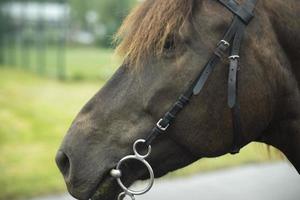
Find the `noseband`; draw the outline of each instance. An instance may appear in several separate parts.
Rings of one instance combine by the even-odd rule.
[[[238,153],[241,147],[242,137],[242,129],[240,117],[240,111],[238,99],[238,74],[239,68],[238,64],[239,58],[239,54],[243,36],[246,27],[254,17],[253,13],[257,0],[247,0],[244,4],[240,5],[234,0],[217,0],[234,14],[234,16],[230,26],[217,46],[209,60],[206,64],[204,68],[187,90],[182,94],[166,114],[159,120],[146,139],[139,139],[134,143],[133,148],[134,155],[130,155],[125,157],[120,160],[115,169],[111,170],[111,175],[116,178],[119,185],[124,191],[118,195],[118,200],[122,200],[127,196],[134,200],[136,195],[142,195],[150,190],[154,182],[154,173],[149,163],[145,159],[151,154],[151,145],[156,137],[166,132],[169,127],[174,121],[179,112],[188,104],[192,96],[197,96],[202,90],[210,75],[217,64],[226,53],[230,47],[230,55],[228,58],[230,62],[229,66],[228,83],[228,105],[231,110],[232,115],[233,133],[233,144],[230,152],[234,154]],[[120,169],[121,165],[128,160],[135,160],[139,161],[147,167],[150,175],[150,181],[146,188],[140,191],[135,191],[128,188],[122,183],[121,179],[122,173]],[[138,152],[137,147],[138,144],[143,144],[147,146],[148,150],[147,154],[143,155]]]

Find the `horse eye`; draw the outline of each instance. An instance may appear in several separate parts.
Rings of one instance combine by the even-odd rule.
[[[165,43],[164,46],[164,50],[167,51],[171,51],[175,50],[175,39],[173,38],[168,38]]]

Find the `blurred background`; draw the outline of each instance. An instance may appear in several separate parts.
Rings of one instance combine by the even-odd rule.
[[[138,0],[24,0],[17,1],[8,0],[1,0],[0,5],[0,200],[28,199],[43,195],[64,193],[66,190],[63,179],[55,165],[54,158],[57,149],[72,120],[87,100],[93,96],[113,73],[121,62],[119,58],[113,55],[112,37],[131,8],[138,3]],[[271,155],[273,150],[268,152],[263,145],[253,144],[246,148],[237,156],[228,155],[217,159],[204,159],[184,169],[170,174],[165,178],[170,179],[218,169],[244,165],[249,163],[270,162],[277,160],[278,156]]]

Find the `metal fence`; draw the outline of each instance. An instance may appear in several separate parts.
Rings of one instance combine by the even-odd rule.
[[[64,79],[66,76],[66,58],[65,54],[66,48],[67,33],[69,21],[70,9],[67,0],[47,1],[26,1],[11,1],[1,2],[0,7],[1,11],[0,22],[1,26],[0,31],[0,66],[12,68],[21,68],[25,70],[30,70],[36,72],[41,75],[54,75],[60,79]]]

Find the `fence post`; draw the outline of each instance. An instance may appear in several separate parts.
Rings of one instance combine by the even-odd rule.
[[[44,20],[44,16],[43,14],[45,10],[43,2],[40,3],[40,7],[39,20],[37,21],[36,30],[36,34],[35,34],[37,41],[36,40],[37,58],[37,70],[39,74],[44,75],[46,71],[45,72],[46,58],[46,54],[45,35],[45,29]]]
[[[9,19],[8,20],[13,23],[8,24],[8,33],[7,37],[8,47],[8,63],[10,67],[15,67],[16,65],[17,50],[16,45],[16,40],[15,25],[16,25],[14,20],[11,16],[7,18]]]
[[[68,7],[67,0],[59,0],[59,1],[64,7],[64,15],[63,13],[64,18],[59,22],[58,23],[58,27],[61,31],[61,34],[59,34],[58,39],[57,61],[57,73],[58,79],[63,80],[66,78],[66,39],[68,22],[67,15],[67,11]]]
[[[0,27],[0,67],[3,67],[4,61],[4,56],[5,58],[4,51],[4,35],[6,23],[5,25],[4,21],[3,4],[2,0],[0,3],[0,24],[3,24]]]
[[[8,58],[8,51],[7,38],[6,38],[8,34],[7,34],[9,26],[10,21],[8,19],[8,14],[6,10],[5,11],[4,6],[8,6],[7,2],[9,1],[7,0],[1,0],[0,3],[0,67],[4,67],[7,63],[9,59]]]
[[[8,50],[9,52],[8,37],[8,23],[5,23],[9,20],[8,19],[7,13],[3,13],[3,28],[2,38],[3,48],[2,46],[3,51],[2,54],[3,52],[3,63],[5,67],[8,67],[9,54]]]
[[[22,9],[22,14],[23,18],[21,24],[21,44],[20,42],[21,57],[20,61],[21,63],[21,67],[24,69],[29,69],[30,65],[29,63],[30,55],[29,53],[30,49],[29,50],[27,31],[29,27],[28,18],[28,9],[29,5],[28,4],[28,0],[25,0],[24,3],[24,9]]]

